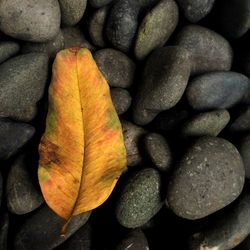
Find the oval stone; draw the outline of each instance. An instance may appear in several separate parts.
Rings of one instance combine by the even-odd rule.
[[[1,42],[0,43],[0,64],[9,58],[13,56],[19,52],[20,48],[19,44],[15,42],[9,41],[3,42],[5,41]]]

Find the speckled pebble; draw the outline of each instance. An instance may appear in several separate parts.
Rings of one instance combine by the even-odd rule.
[[[111,88],[111,97],[116,110],[119,115],[120,115],[126,112],[130,106],[131,104],[132,99],[130,94],[126,89],[118,88]]]
[[[9,41],[3,42],[5,41],[1,42],[0,43],[0,64],[5,61],[9,58],[13,56],[19,52],[20,48],[19,44],[15,42]]]
[[[239,151],[242,157],[245,169],[245,174],[246,178],[250,179],[250,134],[246,134],[248,135],[243,136],[239,144]]]

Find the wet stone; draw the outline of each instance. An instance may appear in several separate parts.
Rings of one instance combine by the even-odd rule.
[[[111,91],[111,95],[113,103],[118,114],[120,115],[126,112],[130,106],[131,105],[131,101],[132,99],[129,92],[127,90],[120,88],[112,88]]]

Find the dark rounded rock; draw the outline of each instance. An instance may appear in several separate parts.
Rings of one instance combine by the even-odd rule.
[[[160,111],[169,109],[175,106],[181,98],[187,85],[190,73],[190,55],[187,49],[176,46],[171,47],[165,47],[156,49],[148,58],[145,66],[142,78],[142,83],[135,98],[133,110],[133,119],[136,124],[144,125],[152,121]]]
[[[161,171],[169,171],[171,167],[172,163],[172,153],[170,147],[167,142],[165,138],[161,135],[156,133],[148,133],[144,138],[144,143],[146,151],[154,165]]]
[[[158,171],[152,168],[146,168],[139,171],[128,179],[124,186],[118,199],[115,212],[118,222],[123,226],[129,228],[133,228],[140,227],[148,221],[159,211],[163,204],[161,196],[161,177]]]
[[[225,128],[228,123],[230,119],[230,115],[228,111],[226,110],[215,110],[208,112],[200,113],[190,118],[183,126],[181,130],[181,134],[186,137],[187,136],[193,137],[200,136],[208,135],[212,136],[216,136]]]
[[[192,220],[202,218],[211,214],[225,207],[237,198],[241,192],[244,184],[245,172],[243,163],[240,155],[236,148],[229,142],[221,138],[205,136],[198,139],[191,145],[176,167],[176,171],[174,172],[168,185],[167,200],[169,206],[174,213],[181,217]]]
[[[8,246],[8,239],[9,223],[9,216],[6,212],[5,214],[1,214],[0,219],[0,248],[1,250],[5,250],[9,249]]]
[[[9,211],[15,214],[25,214],[30,212],[38,208],[42,204],[44,200],[39,190],[33,185],[31,176],[29,175],[27,167],[28,159],[24,155],[20,155],[16,160],[11,167],[8,175],[6,188],[7,206]]]
[[[14,242],[14,250],[26,250],[30,249],[41,250],[49,250],[53,249],[61,244],[65,241],[86,223],[90,215],[90,212],[85,212],[73,217],[72,218],[68,226],[65,236],[63,237],[60,236],[60,232],[66,221],[60,217],[53,212],[46,204],[43,207],[37,210],[29,217],[25,221],[16,235]]]
[[[40,100],[43,95],[47,79],[48,73],[48,57],[46,54],[38,53],[30,53],[28,54],[22,55],[12,58],[5,62],[0,65],[0,117],[9,117],[18,120],[25,121],[29,121],[35,117],[37,109],[35,104]]]
[[[90,5],[96,8],[99,8],[104,6],[107,5],[113,1],[114,0],[89,0]]]
[[[127,159],[127,165],[129,166],[133,166],[137,165],[141,163],[143,159],[139,149],[139,144],[140,140],[146,132],[144,129],[130,122],[123,120],[120,122],[122,123],[122,127],[124,139],[125,147],[126,145]]]
[[[243,132],[250,131],[250,106],[248,105],[247,107],[242,110],[241,109],[239,114],[233,122],[230,127],[230,131],[235,133],[236,132]]]
[[[19,52],[20,48],[19,44],[15,42],[9,41],[3,42],[5,41],[1,42],[0,43],[0,64],[9,58],[13,56]]]
[[[23,123],[19,123],[11,121],[6,119],[0,118],[0,159],[7,159],[9,158],[15,154],[31,139],[35,132],[35,130],[31,125]]]
[[[179,46],[183,47],[190,51],[192,58],[192,74],[199,74],[212,71],[226,71],[230,70],[232,64],[233,54],[232,48],[227,40],[217,33],[204,27],[196,25],[188,25],[183,28],[179,33],[174,43]]]
[[[131,101],[132,99],[129,92],[127,90],[120,88],[112,88],[111,91],[111,95],[113,103],[118,114],[120,115],[126,112],[130,106],[131,105]]]
[[[147,239],[141,229],[135,229],[131,231],[130,231],[122,241],[116,246],[115,250],[128,250],[126,249],[133,250],[149,250],[148,242]]]
[[[10,0],[6,1],[0,1],[0,15],[1,19],[0,26],[0,30],[6,34],[15,38],[27,41],[38,42],[45,42],[52,39],[56,36],[59,31],[61,15],[59,6],[58,1],[52,0],[41,1],[37,0]]]
[[[241,139],[239,147],[239,151],[242,157],[245,169],[245,174],[246,178],[250,179],[250,134],[247,134]]]
[[[201,110],[218,109],[231,108],[236,104],[243,100],[245,101],[246,97],[249,96],[250,86],[250,79],[242,74],[234,72],[211,72],[196,77],[189,83],[186,91],[186,95],[189,103],[194,109]]]
[[[68,26],[72,26],[77,24],[81,19],[82,18],[86,8],[87,2],[87,0],[58,0],[60,5],[61,13],[61,19],[63,24]]]
[[[89,33],[91,40],[92,41],[94,45],[101,47],[105,47],[106,43],[105,38],[105,30],[104,30],[108,13],[109,9],[109,7],[105,6],[103,7],[98,9],[94,12],[90,18],[88,28]]]
[[[177,2],[182,10],[184,14],[184,15],[190,22],[195,23],[199,21],[207,15],[211,10],[215,1],[216,0],[205,0],[207,1],[201,0],[177,0]]]
[[[108,49],[103,49],[96,52],[94,55],[95,60],[100,70],[101,71],[108,82],[110,86],[115,87],[127,88],[131,86],[133,84],[135,69],[135,65],[133,61],[125,54],[119,51],[112,49],[110,49],[106,48]]]
[[[175,29],[177,25],[178,21],[178,7],[174,0],[162,0],[151,10],[146,14],[139,27],[136,38],[134,52],[135,50],[135,56],[139,59],[143,59],[149,54],[156,48],[161,47],[165,44]]]

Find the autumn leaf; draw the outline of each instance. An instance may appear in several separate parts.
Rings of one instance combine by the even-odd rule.
[[[111,99],[109,87],[105,79],[100,72],[89,50],[84,48],[74,48],[61,51],[57,54],[53,67],[53,72],[52,81],[49,88],[49,106],[46,123],[46,130],[41,140],[39,147],[39,152],[40,156],[38,174],[40,186],[46,202],[53,211],[66,220],[65,229],[72,216],[94,209],[103,203],[110,195],[114,187],[126,164],[126,154],[120,122]]]

